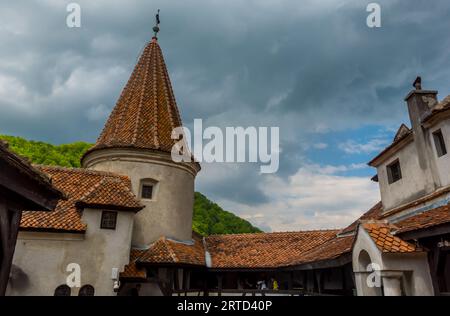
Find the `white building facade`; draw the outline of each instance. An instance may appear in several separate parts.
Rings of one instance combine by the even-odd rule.
[[[447,151],[450,145],[450,97],[445,98],[441,103],[437,99],[437,91],[422,90],[420,77],[414,83],[415,88],[405,97],[411,122],[411,129],[402,124],[393,142],[368,164],[377,169],[377,174],[373,179],[379,183],[381,198],[381,203],[376,213],[361,219],[356,231],[357,235],[353,249],[353,266],[358,295],[446,295],[450,290],[450,266],[448,242],[450,238],[450,213],[448,207],[450,199],[450,156]],[[381,280],[376,287],[373,283],[374,278]]]

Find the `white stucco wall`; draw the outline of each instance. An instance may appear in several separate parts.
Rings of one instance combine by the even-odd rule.
[[[406,289],[410,296],[430,296],[434,295],[434,291],[427,258],[427,254],[425,253],[405,254],[383,254],[384,269],[388,270],[405,271],[412,274],[407,281],[407,286],[409,282],[410,289]]]
[[[12,281],[8,287],[7,295],[53,295],[56,287],[66,283],[66,279],[70,272],[66,272],[67,264],[76,263],[81,266],[81,286],[89,284],[95,287],[95,295],[116,295],[113,290],[112,268],[118,268],[121,272],[129,260],[134,212],[118,212],[116,230],[100,229],[102,210],[84,209],[82,219],[88,226],[85,234],[70,234],[35,232],[19,232],[13,263],[24,272],[25,278],[19,282]],[[72,288],[72,295],[77,295],[79,288]]]
[[[389,295],[395,293],[399,293],[398,289],[390,287],[401,284],[394,280],[400,280],[395,276],[402,275],[402,281],[404,285],[406,294],[414,296],[427,296],[434,295],[433,286],[428,264],[427,255],[425,252],[418,253],[398,254],[381,253],[378,248],[365,230],[361,227],[359,227],[353,250],[352,257],[353,270],[355,274],[355,281],[358,295],[363,296],[378,295],[382,292],[374,288],[369,288],[366,282],[368,274],[361,266],[359,261],[359,257],[362,251],[366,251],[369,255],[372,263],[379,265],[384,288],[385,295]]]
[[[83,162],[84,166],[91,169],[113,172],[120,174],[127,175],[131,180],[134,194],[140,198],[140,184],[142,179],[152,179],[157,181],[156,191],[152,200],[140,199],[141,203],[146,207],[136,215],[135,220],[132,244],[137,247],[145,247],[160,237],[164,236],[178,240],[191,240],[194,197],[194,184],[197,171],[192,165],[174,163],[171,159],[170,154],[128,150],[124,149],[106,149],[91,153]]]
[[[430,130],[428,134],[429,140],[432,145],[433,156],[436,162],[438,174],[442,186],[450,185],[450,120],[445,120],[434,126]],[[435,144],[433,137],[433,133],[441,128],[444,139],[446,147],[448,153],[444,156],[438,157]]]
[[[392,156],[377,167],[377,171],[378,175],[380,192],[383,205],[386,211],[390,209],[413,200],[425,194],[426,193],[427,181],[429,181],[425,172],[420,168],[418,158],[416,147],[413,143],[409,143]],[[390,185],[388,181],[387,166],[389,165],[399,158],[402,175],[402,179]]]
[[[417,203],[398,212],[391,214],[384,219],[388,220],[390,223],[394,224],[406,218],[414,215],[420,213],[428,211],[448,204],[450,203],[450,192],[448,193],[444,193],[441,195],[439,195],[432,199],[427,199],[421,203]],[[443,190],[447,190],[447,188],[442,188]]]
[[[375,244],[371,240],[365,231],[360,227],[357,232],[357,236],[354,245],[352,255],[352,262],[353,270],[355,274],[355,284],[357,291],[357,296],[372,296],[379,295],[379,289],[373,288],[368,288],[366,284],[366,280],[368,275],[366,270],[367,266],[363,267],[367,264],[365,262],[362,267],[359,261],[360,255],[362,251],[366,251],[370,257],[370,263],[374,263],[382,267],[383,261],[381,257],[381,254]]]

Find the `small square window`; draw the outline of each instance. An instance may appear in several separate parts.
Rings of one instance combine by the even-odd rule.
[[[145,184],[142,186],[141,198],[146,199],[152,199],[153,197],[153,185]]]
[[[402,179],[402,176],[401,169],[399,160],[396,160],[396,161],[387,166],[388,179],[389,183],[390,184],[394,183]]]
[[[433,135],[434,140],[437,154],[439,158],[440,157],[446,155],[447,153],[445,142],[442,131],[439,128],[439,130],[434,132]]]
[[[102,213],[101,224],[101,228],[104,229],[116,229],[117,216],[117,212],[107,211],[103,211]]]

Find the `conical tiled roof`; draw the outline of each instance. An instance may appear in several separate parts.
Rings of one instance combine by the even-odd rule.
[[[155,38],[146,46],[140,58],[118,100],[116,105],[95,145],[89,152],[102,148],[114,148],[121,147],[149,149],[170,152],[175,140],[171,139],[171,134],[173,129],[182,125],[180,116],[161,49],[156,39]]]

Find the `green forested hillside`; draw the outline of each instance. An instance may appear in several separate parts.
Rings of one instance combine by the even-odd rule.
[[[195,194],[193,225],[193,230],[203,235],[237,233],[245,233],[262,232],[257,228],[253,226],[248,222],[229,212],[225,211],[219,206],[205,197],[205,196],[197,192]]]
[[[20,137],[0,135],[0,138],[7,141],[11,150],[24,157],[26,157],[33,163],[47,165],[57,165],[67,167],[80,167],[80,159],[82,155],[92,144],[81,142],[75,142],[70,144],[56,145],[38,141],[30,141]],[[260,230],[244,220],[229,212],[225,211],[219,206],[208,199],[200,193],[195,192],[195,197],[193,223],[193,230],[201,235],[220,234],[241,233],[260,232]]]
[[[7,141],[11,150],[22,156],[27,158],[32,162],[36,164],[51,165],[55,165],[67,167],[80,167],[80,157],[92,144],[81,142],[75,142],[70,144],[54,145],[38,141],[30,141],[20,137],[0,135],[0,138]]]

